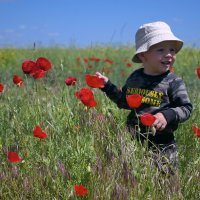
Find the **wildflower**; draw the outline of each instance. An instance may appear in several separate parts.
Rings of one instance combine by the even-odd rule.
[[[83,104],[89,107],[95,107],[97,103],[96,102],[94,98],[93,92],[88,88],[83,88],[79,90],[80,91],[75,92],[75,96],[79,99],[80,99]]]
[[[0,93],[2,93],[3,92],[5,87],[4,84],[0,83]]]
[[[15,152],[13,152],[9,151],[7,155],[8,161],[11,162],[15,162],[13,163],[20,162],[23,160],[20,156],[19,158],[19,155]]]
[[[87,63],[89,62],[89,59],[87,58],[83,58],[84,62]]]
[[[200,137],[200,128],[193,124],[192,127],[193,131],[199,139]]]
[[[87,195],[88,191],[88,189],[82,185],[75,185],[74,188],[75,193],[79,196],[82,196],[83,197]]]
[[[130,68],[134,65],[132,63],[126,63],[126,67]]]
[[[17,75],[14,75],[13,78],[13,83],[19,86],[20,87],[24,86],[23,85],[23,79]]]
[[[43,57],[39,57],[36,61],[36,65],[42,70],[47,71],[52,68],[52,64],[51,63],[48,59]]]
[[[94,56],[93,61],[98,62],[100,61],[100,58],[95,57]]]
[[[95,62],[99,62],[100,60],[100,58],[95,58]]]
[[[104,86],[104,80],[103,79],[98,77],[99,76],[94,75],[96,76],[88,75],[89,74],[85,75],[85,78],[87,85],[93,88],[103,88]]]
[[[90,57],[89,59],[90,61],[99,62],[100,60],[100,58],[94,57]]]
[[[153,115],[149,113],[146,113],[142,115],[141,114],[140,119],[141,123],[145,126],[152,126],[154,122],[156,119],[157,118]]]
[[[52,68],[52,64],[51,63],[48,59],[41,57],[39,57],[36,61],[36,62],[29,60],[25,60],[22,64],[22,69],[25,74],[30,74],[34,79],[38,79],[44,77],[46,75],[46,71],[47,71]]]
[[[133,94],[131,95],[127,95],[126,98],[128,104],[130,108],[138,108],[141,104],[142,102],[143,96],[142,96],[138,94]]]
[[[40,138],[40,139],[44,139],[48,137],[47,133],[42,130],[40,126],[36,126],[33,130],[33,132],[34,136]]]
[[[200,66],[196,69],[196,73],[199,79],[200,79]]]
[[[75,85],[76,84],[77,78],[73,77],[74,76],[69,76],[69,77],[65,79],[66,86],[67,84],[68,86],[71,85]]]
[[[107,58],[103,60],[105,61],[104,62],[111,64],[115,63],[111,60]]]
[[[35,62],[30,60],[25,60],[22,64],[22,69],[25,74],[31,74],[29,73],[37,67]]]
[[[92,69],[94,67],[92,65],[88,65],[88,69]]]
[[[38,68],[39,69],[35,69],[30,72],[30,74],[34,79],[38,79],[44,77],[46,75],[46,71],[43,70]]]

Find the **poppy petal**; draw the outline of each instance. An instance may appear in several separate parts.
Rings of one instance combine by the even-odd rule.
[[[47,133],[42,130],[40,126],[36,126],[33,130],[33,133],[35,137],[42,139],[44,139],[48,137]]]
[[[83,97],[81,100],[83,104],[89,107],[95,107],[97,104],[94,98],[88,99],[90,100],[85,100]]]
[[[142,102],[143,96],[142,96],[138,94],[133,94],[131,95],[127,95],[126,98],[128,104],[130,108],[138,108],[141,104]]]
[[[141,123],[145,126],[152,126],[154,122],[156,119],[157,118],[153,115],[149,113],[146,113],[142,115],[141,114],[140,119]]]
[[[5,87],[4,84],[0,83],[0,93],[2,93],[3,92]]]
[[[93,88],[103,88],[105,84],[103,79],[98,77],[99,76],[94,76],[90,75],[86,74],[88,75],[85,75],[85,80],[88,86],[92,87]]]
[[[13,78],[13,83],[19,86],[20,87],[24,86],[23,85],[23,79],[17,75],[14,75]]]
[[[39,57],[36,61],[37,66],[41,67],[39,68],[45,71],[47,71],[52,68],[52,64],[51,63],[48,59],[43,57]]]
[[[196,73],[199,79],[200,79],[200,66],[196,69]]]
[[[79,99],[80,99],[83,104],[89,107],[95,107],[97,104],[94,98],[94,95],[92,91],[88,88],[83,88],[73,94]]]
[[[103,60],[105,61],[104,62],[111,64],[115,63],[111,60],[112,59],[107,58]]]
[[[45,71],[41,69],[34,69],[36,70],[32,70],[30,73],[31,76],[35,79],[39,79],[45,76],[46,75],[46,71]]]
[[[35,62],[30,60],[25,60],[22,64],[22,69],[25,74],[28,74],[37,67]]]
[[[82,185],[75,185],[74,188],[75,193],[79,196],[82,196],[83,197],[87,195],[88,191],[88,189]]]
[[[7,157],[9,162],[15,162],[13,163],[20,162],[23,160],[20,156],[19,158],[19,156],[16,152],[8,152]]]
[[[75,85],[77,80],[78,79],[72,76],[70,76],[66,78],[65,81],[66,85],[70,86],[71,85]]]
[[[200,128],[198,126],[194,125],[192,125],[193,132],[195,133],[198,138],[200,138]]]

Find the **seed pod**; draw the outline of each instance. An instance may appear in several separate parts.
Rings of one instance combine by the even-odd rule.
[[[153,136],[155,136],[156,132],[156,128],[153,126],[151,126],[151,131]]]

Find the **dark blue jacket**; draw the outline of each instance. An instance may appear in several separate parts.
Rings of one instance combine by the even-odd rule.
[[[126,100],[126,95],[135,94],[139,94],[143,96],[142,103],[140,107],[135,110],[139,117],[142,113],[148,113],[155,114],[161,112],[165,117],[167,121],[167,125],[165,129],[159,132],[157,131],[155,135],[150,134],[147,139],[156,144],[166,144],[172,142],[174,139],[174,132],[177,128],[179,123],[183,122],[189,118],[191,114],[192,110],[192,105],[190,102],[186,89],[185,85],[182,79],[176,76],[175,74],[168,71],[161,75],[151,76],[143,73],[143,68],[142,68],[135,71],[130,75],[121,91],[109,80],[106,84],[104,88],[102,89],[111,100],[116,103],[119,108],[129,109],[130,112],[127,118],[127,127],[132,128],[139,124],[134,110],[129,107]],[[141,133],[145,133],[147,131],[147,127],[145,127],[140,124]]]

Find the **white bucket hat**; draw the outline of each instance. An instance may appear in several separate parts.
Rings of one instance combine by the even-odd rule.
[[[176,37],[175,37],[170,28],[169,25],[164,22],[159,21],[157,22],[156,22],[145,24],[140,27],[136,33],[135,38],[136,51],[134,57],[133,55],[132,61],[137,63],[141,63],[141,60],[137,57],[138,53],[144,52],[148,51],[151,46],[164,41],[174,41],[175,43],[175,47],[176,53],[181,49],[183,45],[183,41]]]

